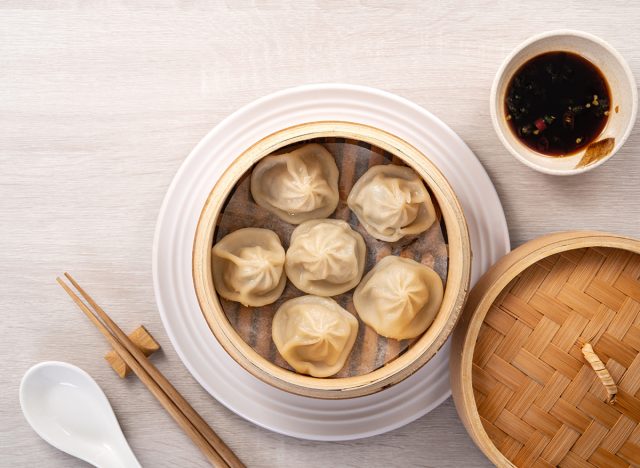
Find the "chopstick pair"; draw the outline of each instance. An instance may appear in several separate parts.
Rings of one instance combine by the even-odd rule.
[[[232,451],[153,364],[146,357],[98,304],[80,286],[69,273],[63,274],[91,307],[92,311],[73,290],[59,277],[55,279],[83,312],[106,338],[108,342],[150,391],[214,466],[238,468],[245,466]]]

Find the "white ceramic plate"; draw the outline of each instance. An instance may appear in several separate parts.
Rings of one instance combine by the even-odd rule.
[[[307,122],[326,120],[341,120],[367,124],[390,132],[414,145],[435,163],[448,179],[461,202],[468,222],[473,253],[472,285],[485,270],[510,249],[507,227],[502,207],[490,179],[473,153],[453,131],[426,110],[400,97],[372,88],[337,84],[300,86],[271,94],[244,107],[227,118],[206,135],[184,162],[173,180],[160,210],[153,246],[153,272],[155,293],[162,320],[174,347],[187,368],[207,391],[230,410],[264,428],[295,437],[317,440],[348,440],[380,434],[407,424],[432,410],[450,395],[448,364],[449,342],[418,372],[399,384],[376,394],[349,400],[319,400],[290,394],[267,385],[248,373],[227,355],[210,330],[199,308],[192,281],[191,264],[192,244],[199,215],[212,186],[231,161],[255,142],[280,129]]]

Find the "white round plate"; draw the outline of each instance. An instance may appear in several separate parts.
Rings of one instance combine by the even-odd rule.
[[[264,428],[295,437],[317,440],[349,440],[376,435],[402,426],[420,417],[439,405],[450,395],[448,363],[449,342],[418,372],[401,383],[376,394],[349,400],[319,400],[290,394],[266,384],[249,374],[227,355],[210,330],[200,310],[192,282],[192,245],[199,215],[213,185],[229,163],[255,142],[280,129],[311,121],[338,120],[367,124],[390,132],[414,145],[435,163],[451,183],[463,207],[468,222],[473,253],[472,285],[485,270],[510,249],[506,220],[494,187],[479,161],[462,140],[446,125],[424,109],[404,99],[383,91],[359,86],[332,84],[295,87],[266,96],[242,108],[224,120],[206,135],[183,163],[172,182],[161,208],[156,228],[153,249],[153,274],[155,294],[162,320],[173,345],[186,367],[209,393],[232,411]]]

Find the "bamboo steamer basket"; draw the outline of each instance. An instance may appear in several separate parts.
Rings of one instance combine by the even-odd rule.
[[[567,232],[547,235],[527,243],[502,258],[481,279],[472,291],[459,325],[453,336],[451,367],[451,384],[456,408],[469,434],[490,460],[498,466],[518,466],[617,467],[640,466],[640,241],[616,235],[596,232]]]
[[[366,125],[346,122],[312,122],[281,130],[257,142],[238,157],[215,184],[203,208],[196,231],[193,249],[193,277],[196,294],[203,314],[212,332],[230,356],[252,375],[273,386],[291,393],[314,398],[335,399],[358,397],[374,393],[399,382],[411,375],[426,363],[446,341],[458,320],[469,290],[471,256],[469,236],[462,209],[449,183],[436,167],[417,149],[405,141],[389,133]],[[323,137],[346,138],[368,143],[394,155],[417,172],[429,188],[441,210],[446,229],[448,245],[447,279],[442,304],[434,321],[427,331],[403,353],[383,366],[363,375],[333,378],[318,378],[299,374],[279,366],[262,357],[238,335],[225,314],[213,284],[211,270],[211,249],[216,229],[216,223],[224,207],[225,201],[238,181],[249,172],[257,161],[279,149],[295,143]]]

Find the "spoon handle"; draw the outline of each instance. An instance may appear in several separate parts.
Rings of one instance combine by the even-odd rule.
[[[105,454],[95,461],[96,465],[100,468],[116,467],[129,468],[143,468],[139,462],[124,439],[123,439],[121,444],[115,447],[113,451],[105,452]]]

